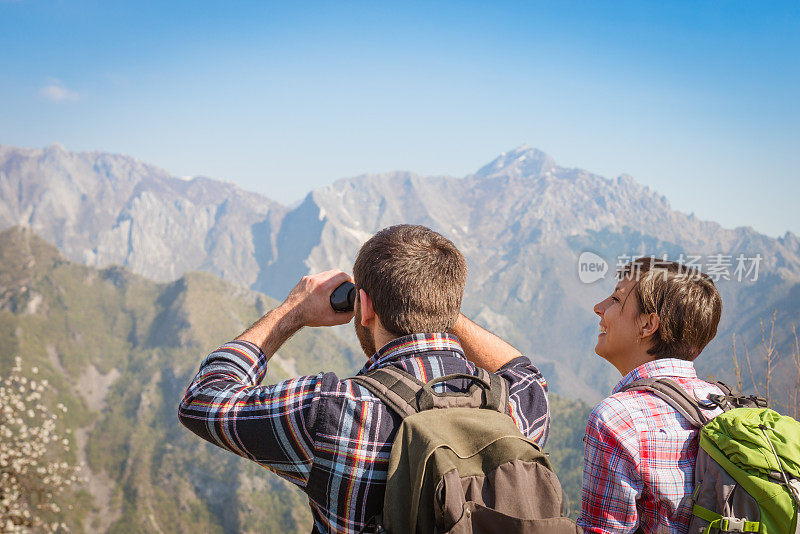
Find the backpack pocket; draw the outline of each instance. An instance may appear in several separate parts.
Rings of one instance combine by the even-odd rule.
[[[530,534],[579,534],[583,531],[569,518],[561,517],[530,519],[524,519],[511,516],[471,501],[464,504],[462,514],[458,521],[448,530],[439,532],[446,534],[470,534],[474,533],[487,534],[507,534],[511,533]]]
[[[573,526],[566,532],[575,532],[575,523],[562,517],[562,498],[561,487],[554,473],[540,462],[516,459],[502,464],[484,475],[461,476],[456,468],[444,474],[435,488],[434,503],[436,528],[437,532],[472,532],[472,525],[481,525],[477,532],[550,532],[550,530],[529,530],[533,528],[550,528],[562,523]],[[564,519],[556,522],[540,522],[545,519]],[[498,525],[488,530],[484,529],[493,524]]]
[[[720,532],[721,518],[738,519],[752,523],[757,523],[761,521],[761,512],[757,501],[728,473],[714,460],[705,451],[701,450],[697,458],[695,473],[696,486],[692,498],[692,514],[688,532],[695,533],[709,532],[714,533]]]

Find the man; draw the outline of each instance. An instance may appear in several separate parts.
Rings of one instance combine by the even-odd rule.
[[[180,422],[204,439],[261,464],[300,487],[308,496],[317,532],[357,532],[382,508],[391,446],[401,419],[364,387],[330,373],[301,377],[267,386],[258,386],[266,371],[267,362],[280,346],[303,326],[329,326],[349,322],[354,313],[334,313],[328,300],[333,289],[351,278],[341,271],[329,271],[302,278],[282,304],[264,316],[235,340],[221,347],[206,357],[179,408]],[[459,314],[466,275],[466,260],[448,239],[422,226],[398,225],[381,230],[361,247],[354,265],[354,281],[358,291],[355,309],[356,334],[368,359],[360,374],[384,366],[397,366],[425,382],[447,374],[462,373],[477,374],[476,365],[502,376],[509,384],[511,415],[520,430],[543,446],[549,425],[546,383],[535,366],[510,345]]]
[[[721,312],[721,299],[711,279],[698,271],[691,271],[677,263],[641,258],[628,264],[618,273],[619,281],[611,295],[593,308],[600,319],[596,353],[614,365],[623,377],[610,396],[597,405],[591,413],[586,430],[582,506],[578,524],[591,533],[626,533],[635,531],[649,533],[686,533],[691,515],[690,499],[693,489],[693,472],[698,450],[697,430],[675,409],[652,393],[640,390],[622,391],[627,384],[646,378],[670,378],[698,399],[706,399],[709,393],[721,394],[720,388],[698,379],[692,362],[715,335]],[[711,410],[704,413],[710,417],[719,412]]]

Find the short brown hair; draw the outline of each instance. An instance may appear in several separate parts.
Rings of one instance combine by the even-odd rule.
[[[657,358],[677,358],[691,361],[695,359],[716,334],[722,308],[721,298],[711,278],[698,270],[675,262],[648,257],[634,260],[618,271],[618,278],[631,277],[636,280],[635,291],[639,311],[646,314],[655,313],[659,316],[659,326],[654,336],[654,344],[647,352]]]
[[[450,240],[424,226],[412,225],[395,225],[379,231],[362,246],[354,263],[353,274],[357,288],[363,289],[371,299],[375,311],[385,329],[396,336],[428,332],[444,332],[453,327],[459,314],[467,273],[466,261],[461,253]]]

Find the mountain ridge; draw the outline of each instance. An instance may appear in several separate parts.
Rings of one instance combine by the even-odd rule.
[[[800,281],[800,240],[792,232],[776,240],[747,227],[728,228],[671,209],[668,199],[624,174],[611,180],[581,169],[560,167],[546,153],[525,145],[502,154],[474,173],[460,178],[449,176],[426,177],[407,171],[364,175],[343,179],[310,192],[296,207],[286,208],[262,196],[205,178],[183,181],[131,158],[100,153],[70,153],[59,147],[41,150],[0,147],[0,229],[24,221],[76,261],[100,267],[117,263],[156,280],[169,281],[190,270],[204,270],[236,284],[282,299],[301,275],[337,267],[349,272],[360,244],[380,228],[399,223],[424,224],[448,236],[464,253],[470,266],[463,310],[537,359],[550,372],[554,389],[594,401],[613,385],[615,370],[591,354],[597,325],[591,305],[605,297],[610,277],[622,256],[667,254],[673,259],[697,254],[707,260],[717,254],[730,258],[760,256],[760,281],[718,280],[724,303],[720,334],[707,350],[703,370],[730,378],[725,362],[734,330],[758,337],[751,327],[777,307],[787,310],[777,338],[784,355],[791,346],[790,322],[796,320],[793,303],[785,298]],[[577,276],[577,260],[584,250],[598,254],[610,264],[606,281],[582,285]],[[102,185],[115,180],[124,185],[122,194]]]

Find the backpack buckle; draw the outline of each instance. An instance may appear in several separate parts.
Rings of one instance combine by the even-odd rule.
[[[745,519],[741,519],[732,517],[726,517],[722,519],[720,526],[720,531],[737,532],[745,532]]]

